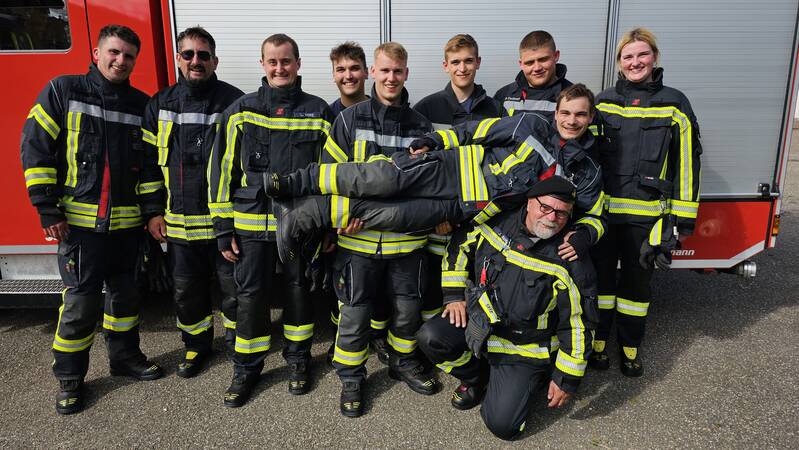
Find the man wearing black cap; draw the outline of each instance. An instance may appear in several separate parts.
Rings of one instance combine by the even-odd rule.
[[[592,338],[589,324],[595,320],[588,316],[596,309],[587,304],[558,254],[576,196],[574,184],[557,174],[538,183],[529,190],[526,206],[498,214],[481,225],[460,227],[448,244],[443,276],[445,313],[425,323],[417,334],[418,346],[438,368],[462,380],[452,397],[453,407],[467,410],[482,402],[481,416],[491,432],[502,439],[511,440],[523,431],[533,393],[551,377],[547,393],[548,407],[559,407],[567,403],[576,390],[584,373]],[[554,361],[550,363],[550,352],[557,352]]]

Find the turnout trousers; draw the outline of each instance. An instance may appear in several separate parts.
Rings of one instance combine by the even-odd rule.
[[[365,363],[368,357],[372,312],[376,304],[382,302],[392,305],[387,337],[389,347],[389,367],[402,372],[411,370],[420,364],[416,351],[417,344],[415,335],[421,324],[421,312],[425,266],[425,257],[423,248],[406,255],[390,258],[374,258],[339,249],[334,266],[334,288],[340,303],[340,317],[334,351],[333,365],[342,382],[353,381],[361,384],[366,378]]]
[[[62,304],[59,310],[58,323],[52,348],[54,355],[53,372],[58,380],[82,380],[87,373],[90,349],[95,337],[96,326],[102,312],[102,325],[110,362],[120,362],[144,357],[139,347],[139,320],[140,296],[134,281],[134,274],[141,233],[139,229],[112,233],[95,233],[72,226],[68,238],[58,243],[58,261],[61,278],[66,288],[62,294]],[[103,296],[103,284],[107,290]]]
[[[236,307],[236,295],[233,277],[233,264],[223,258],[214,240],[190,245],[168,242],[168,255],[171,259],[172,273],[174,284],[174,297],[177,319],[177,326],[181,333],[181,337],[187,350],[205,353],[212,351],[213,330],[212,297],[215,290],[222,294],[221,309],[222,321],[226,331],[225,336],[227,353],[232,354],[235,337]]]
[[[462,382],[473,386],[482,385],[486,386],[486,392],[481,407],[481,416],[488,429],[499,438],[507,440],[513,439],[523,431],[531,408],[533,398],[542,383],[546,382],[551,376],[551,366],[548,360],[535,360],[525,361],[521,358],[499,354],[488,354],[479,359],[467,348],[464,328],[458,328],[449,323],[449,318],[434,317],[422,325],[417,335],[419,347],[434,364],[443,371],[457,378]]]
[[[240,247],[239,260],[234,266],[234,276],[237,288],[236,305],[235,337],[233,359],[235,373],[260,373],[266,353],[271,347],[271,324],[269,303],[276,290],[274,279],[278,257],[275,242],[254,239],[240,238]],[[306,362],[310,359],[310,351],[314,327],[312,298],[309,294],[309,281],[305,276],[305,262],[298,258],[282,267],[286,283],[283,316],[283,328],[284,344],[282,354],[288,364]]]
[[[645,269],[640,266],[639,259],[641,245],[648,237],[650,230],[646,225],[624,224],[610,224],[603,237],[592,250],[592,259],[597,272],[598,282],[598,291],[599,325],[596,332],[595,340],[607,341],[615,317],[619,345],[627,347],[640,347],[644,335],[646,319],[651,296],[650,285],[653,269]],[[616,272],[620,262],[620,270]]]

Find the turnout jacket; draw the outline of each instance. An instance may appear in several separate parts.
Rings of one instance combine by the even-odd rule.
[[[602,170],[591,155],[595,153],[595,139],[589,131],[578,139],[563,140],[550,121],[537,113],[522,113],[509,117],[487,119],[465,123],[450,130],[440,130],[427,135],[435,141],[437,149],[449,149],[473,144],[478,153],[483,147],[493,153],[493,158],[484,160],[483,174],[499,178],[503,181],[494,185],[504,184],[509,191],[518,192],[514,185],[530,186],[539,180],[552,175],[562,175],[576,185],[575,219],[572,226],[574,230],[586,233],[589,242],[596,243],[605,231],[606,219],[603,208],[604,199]],[[500,211],[496,202],[491,202],[475,219],[478,223]]]
[[[663,68],[656,68],[651,82],[635,84],[621,78],[614,86],[597,95],[597,107],[602,137],[598,155],[604,172],[604,184],[607,195],[606,205],[611,223],[659,224],[670,214],[670,223],[675,223],[680,234],[692,234],[699,202],[701,144],[698,124],[689,102],[683,93],[662,84]]]
[[[143,148],[141,133],[141,118],[148,96],[130,85],[128,81],[118,84],[109,82],[92,63],[87,74],[61,76],[51,80],[39,95],[24,124],[21,142],[21,156],[27,190],[32,203],[37,208],[43,228],[67,219],[68,225],[96,232],[115,231],[141,227],[143,223],[138,202],[138,195]]]
[[[208,205],[207,163],[222,116],[222,112],[234,101],[245,94],[237,88],[220,80],[214,75],[202,86],[191,86],[181,74],[177,84],[159,91],[148,103],[142,124],[143,140],[148,144],[145,148],[141,175],[140,204],[145,218],[160,215],[165,217],[168,241],[180,243],[206,243],[215,237]]]
[[[564,390],[574,392],[585,372],[586,362],[592,343],[592,332],[585,323],[584,312],[585,306],[579,290],[557,253],[557,248],[563,241],[563,232],[548,239],[540,239],[530,234],[525,225],[526,207],[501,213],[481,225],[463,227],[454,234],[447,248],[447,254],[442,264],[442,286],[445,304],[464,300],[468,278],[483,291],[478,303],[492,326],[486,349],[490,358],[549,363],[551,352],[557,351],[552,379]]]
[[[430,121],[409,107],[407,90],[403,89],[400,106],[388,106],[378,101],[373,87],[372,95],[370,99],[351,106],[340,113],[333,124],[329,138],[325,144],[322,159],[323,163],[361,162],[378,159],[390,160],[389,155],[398,151],[407,151],[411,141],[433,130]],[[359,253],[366,256],[388,258],[401,256],[425,247],[427,236],[414,236],[406,234],[366,229],[352,235],[338,235],[338,246],[343,249]],[[334,218],[333,223],[347,223],[340,217],[349,210],[349,198],[334,196],[331,203],[331,214]],[[334,164],[324,170],[336,170]]]
[[[549,85],[541,88],[531,87],[522,71],[517,74],[515,81],[499,89],[494,95],[494,99],[501,103],[509,115],[513,115],[517,112],[538,112],[549,119],[553,118],[557,100],[561,90],[573,84],[565,78],[567,66],[557,63],[555,70],[555,78]]]
[[[301,88],[301,76],[290,88],[272,88],[264,77],[259,90],[239,98],[224,111],[209,160],[209,193],[208,204],[217,238],[227,237],[235,230],[236,235],[271,241],[275,240],[276,223],[272,200],[266,196],[262,185],[265,172],[286,173],[319,161],[320,152],[328,136],[332,116],[326,102],[320,98],[306,93]]]
[[[466,112],[453,91],[451,82],[448,82],[443,90],[434,93],[422,99],[414,106],[415,110],[431,121],[434,129],[439,130],[449,129],[453,126],[472,121],[490,118],[506,116],[506,112],[499,102],[488,96],[481,85],[475,83],[471,98],[472,103],[470,111]],[[428,236],[428,251],[443,257],[449,237],[433,233]]]

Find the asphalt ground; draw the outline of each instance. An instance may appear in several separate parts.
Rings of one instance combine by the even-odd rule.
[[[100,337],[91,351],[86,411],[68,417],[54,412],[55,381],[50,370],[52,340],[58,312],[51,310],[0,310],[0,448],[456,448],[498,448],[507,446],[536,448],[796,448],[799,441],[799,320],[797,262],[799,258],[799,165],[793,155],[783,204],[782,227],[776,248],[756,256],[757,278],[748,280],[725,274],[706,275],[685,271],[657,272],[644,349],[645,373],[639,380],[622,377],[615,353],[609,372],[589,372],[575,401],[561,410],[546,409],[544,390],[539,393],[522,439],[509,445],[488,433],[476,409],[462,413],[449,406],[449,395],[458,383],[449,376],[438,374],[444,389],[427,398],[388,378],[388,369],[371,356],[367,364],[369,375],[365,390],[366,415],[356,420],[338,414],[339,380],[323,360],[334,333],[324,319],[319,319],[313,352],[313,390],[303,397],[287,393],[287,370],[280,354],[282,332],[277,325],[273,330],[273,347],[253,399],[239,410],[222,407],[222,397],[233,371],[222,353],[221,322],[216,318],[216,354],[208,369],[195,379],[184,380],[173,373],[183,353],[170,301],[150,301],[142,312],[142,350],[167,370],[166,378],[146,383],[109,375],[105,348]]]

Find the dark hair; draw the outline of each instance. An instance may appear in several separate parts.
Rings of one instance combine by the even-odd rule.
[[[190,27],[181,32],[177,37],[177,45],[179,50],[184,39],[201,39],[206,41],[211,49],[211,53],[215,54],[216,45],[214,39],[210,33],[199,25]]]
[[[529,33],[524,37],[520,43],[519,48],[520,52],[524,50],[534,50],[545,47],[554,52],[556,49],[554,39],[550,33],[542,30],[537,30]]]
[[[263,50],[264,46],[268,43],[274,46],[278,46],[282,45],[286,43],[290,43],[292,47],[295,59],[299,59],[299,49],[296,41],[287,35],[282,33],[277,33],[279,34],[274,34],[266,38],[263,42],[261,46],[261,56],[263,59]]]
[[[358,43],[351,41],[347,41],[331,49],[330,55],[329,56],[332,63],[342,58],[346,58],[361,62],[365,68],[366,64],[365,53],[362,47]]]
[[[141,47],[141,42],[139,37],[133,30],[126,26],[114,24],[110,24],[105,26],[100,30],[98,38],[98,45],[107,38],[112,37],[116,37],[127,43],[136,47],[138,53]]]
[[[565,88],[561,91],[557,99],[556,106],[557,110],[563,100],[570,101],[576,98],[584,97],[588,99],[589,103],[589,112],[593,112],[595,101],[594,95],[591,90],[581,83],[578,83]]]

